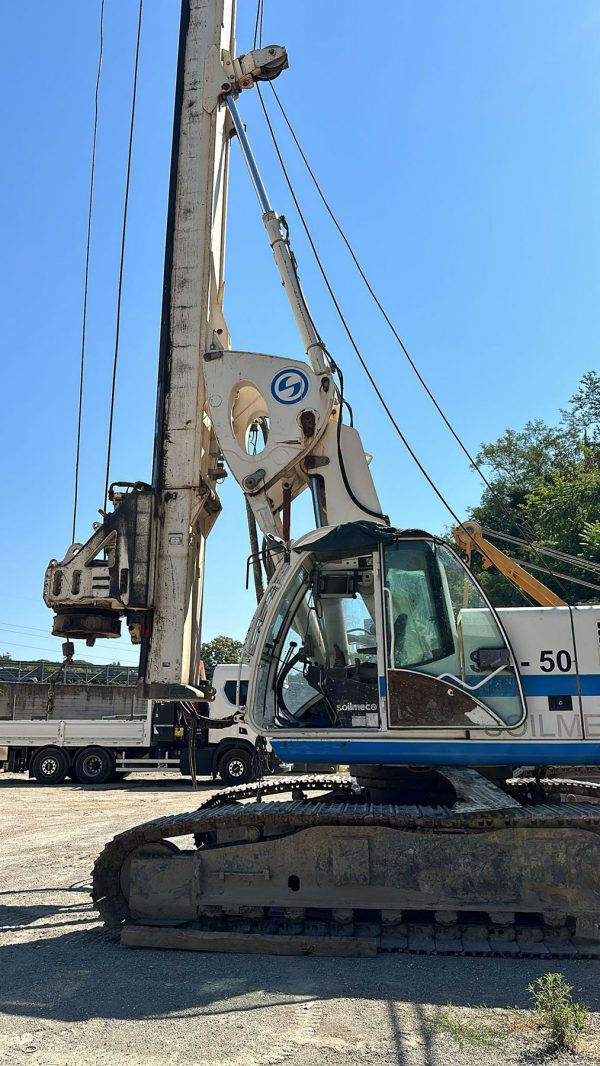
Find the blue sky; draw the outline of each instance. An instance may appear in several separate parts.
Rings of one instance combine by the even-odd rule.
[[[290,65],[277,87],[321,182],[414,358],[470,449],[533,417],[554,419],[586,370],[598,367],[599,309],[600,8],[596,0],[456,0],[452,3],[381,0],[377,9],[354,0],[266,0],[264,40],[288,46]],[[63,555],[70,541],[86,216],[100,0],[33,1],[30,5],[4,4],[0,13],[4,165],[0,173],[3,226],[2,285],[3,356],[1,439],[2,483],[0,649],[25,658],[59,651],[40,593],[47,559]],[[117,407],[111,476],[126,480],[150,479],[164,230],[179,3],[174,0],[145,0],[126,261]],[[78,539],[86,539],[102,499],[130,87],[137,11],[137,0],[107,0],[91,266]],[[456,511],[466,517],[479,496],[478,480],[422,395],[401,354],[370,304],[278,121],[282,147],[342,305],[405,433]],[[288,217],[304,286],[319,329],[345,373],[347,388],[384,506],[396,524],[443,530],[448,520],[379,410],[331,307],[281,178],[254,92],[238,101],[274,206]],[[249,182],[235,150],[232,165],[225,311],[236,348],[302,357],[301,346],[274,267]],[[229,479],[222,493],[225,508],[208,548],[204,633],[242,636],[254,603],[243,587],[247,549],[241,493]],[[239,0],[238,51],[252,46],[255,0]],[[135,651],[125,640],[98,645],[88,658],[135,662]],[[310,510],[301,504],[293,522],[297,536],[308,526]]]

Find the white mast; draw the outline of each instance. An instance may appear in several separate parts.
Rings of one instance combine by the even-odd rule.
[[[197,686],[205,540],[221,507],[215,492],[218,447],[205,414],[205,393],[202,366],[203,353],[213,347],[229,348],[229,333],[222,312],[229,143],[227,109],[217,96],[225,87],[220,61],[224,54],[234,56],[235,0],[185,0],[182,25],[183,53],[179,60],[170,214],[166,263],[153,487],[158,493],[153,626],[144,670],[149,687],[171,683],[178,677],[183,685]]]

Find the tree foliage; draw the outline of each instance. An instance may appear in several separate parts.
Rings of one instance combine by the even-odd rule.
[[[233,638],[221,635],[214,638],[212,640],[202,644],[200,650],[200,656],[204,663],[206,674],[210,680],[216,666],[221,664],[228,663],[234,664],[239,662],[242,646],[241,642]]]
[[[482,526],[596,562],[600,562],[600,375],[592,370],[583,376],[575,393],[562,411],[557,426],[551,426],[540,420],[532,420],[521,429],[509,429],[496,441],[482,445],[476,461],[485,471],[491,487],[485,489],[478,505],[470,513]],[[522,595],[494,570],[482,570],[478,559],[480,580],[495,603],[504,605],[523,604]],[[549,575],[535,573],[542,581],[561,595],[580,602],[597,602],[600,596],[591,589],[565,584]],[[589,580],[589,576],[565,564],[548,561],[551,569]],[[541,565],[542,559],[533,551],[516,552],[502,544],[502,550]]]

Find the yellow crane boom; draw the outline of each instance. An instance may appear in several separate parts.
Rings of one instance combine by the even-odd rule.
[[[545,585],[530,574],[513,559],[485,538],[480,524],[475,521],[467,521],[454,530],[454,539],[459,548],[466,552],[470,563],[473,550],[479,551],[484,560],[483,565],[484,569],[489,569],[493,565],[503,574],[521,588],[533,599],[542,606],[565,606],[566,602],[552,591]]]

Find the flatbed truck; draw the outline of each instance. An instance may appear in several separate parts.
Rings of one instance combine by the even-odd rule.
[[[201,715],[194,730],[194,745],[190,746],[190,714],[180,702],[147,702],[146,714],[83,719],[61,717],[59,707],[55,716],[44,719],[0,720],[0,768],[13,773],[25,772],[42,784],[58,784],[69,778],[84,784],[103,784],[124,775],[155,771],[170,771],[191,777],[190,755],[195,756],[195,772],[198,777],[219,777],[226,785],[245,783],[255,778],[255,733],[243,722],[231,724],[224,728],[216,723],[234,715],[237,707],[244,704],[247,685],[247,668],[223,664],[215,668],[212,684],[216,693],[214,701],[199,704]],[[267,770],[275,769],[275,759],[271,752],[267,752]]]

